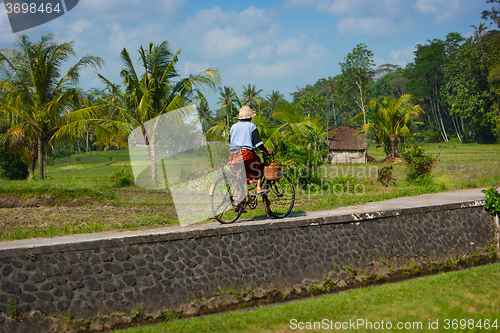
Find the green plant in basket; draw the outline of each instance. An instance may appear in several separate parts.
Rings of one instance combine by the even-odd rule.
[[[276,180],[280,178],[283,171],[283,164],[280,157],[273,154],[274,155],[270,155],[265,158],[265,165],[264,174],[267,180]]]

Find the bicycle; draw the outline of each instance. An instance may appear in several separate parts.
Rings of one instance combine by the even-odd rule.
[[[213,219],[214,218],[221,223],[226,224],[235,222],[246,209],[256,209],[259,197],[262,197],[267,215],[271,215],[275,218],[284,218],[292,211],[295,200],[295,191],[292,180],[286,173],[282,173],[281,177],[277,180],[266,180],[264,175],[262,179],[262,188],[268,192],[265,194],[256,194],[256,183],[247,183],[245,188],[241,179],[242,175],[242,171],[221,171],[212,184],[209,191]],[[263,158],[266,160],[267,156]]]

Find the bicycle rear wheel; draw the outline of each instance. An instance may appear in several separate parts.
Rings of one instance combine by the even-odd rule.
[[[268,210],[271,215],[276,218],[282,218],[287,216],[291,211],[294,205],[295,197],[295,192],[292,180],[287,175],[283,173],[279,180],[275,181],[270,181],[266,180],[266,187],[269,191],[267,197],[266,203],[268,207]]]
[[[239,196],[245,196],[246,192],[241,188],[241,184],[237,180],[235,176],[228,174],[220,176],[213,183],[209,193],[210,195],[212,214],[215,219],[221,223],[226,224],[232,223],[236,221],[242,213],[244,204]]]

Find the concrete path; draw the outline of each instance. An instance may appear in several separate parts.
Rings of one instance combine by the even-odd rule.
[[[460,190],[448,192],[431,194],[426,194],[415,196],[398,198],[376,202],[372,202],[361,205],[342,207],[332,210],[307,212],[307,216],[322,216],[369,213],[376,211],[386,211],[400,209],[414,208],[434,206],[438,206],[446,204],[481,201],[484,200],[485,196],[481,191],[483,189],[470,189],[466,190]]]
[[[315,219],[319,217],[337,216],[363,214],[378,212],[385,212],[404,209],[424,207],[440,206],[447,204],[453,204],[468,203],[477,206],[481,205],[485,197],[480,189],[471,189],[433,194],[426,194],[417,196],[397,198],[379,202],[373,202],[361,205],[337,208],[332,210],[295,213],[284,219],[264,218],[254,219],[248,220],[242,219],[231,225],[223,225],[216,222],[210,223],[192,225],[185,228],[179,226],[175,226],[151,229],[139,231],[115,231],[87,234],[64,236],[49,238],[43,238],[0,242],[0,251],[7,251],[10,249],[26,249],[38,247],[107,240],[114,240],[139,236],[145,236],[176,233],[184,231],[205,230],[212,229],[225,228],[236,225],[249,224],[271,224],[280,223],[288,221]]]

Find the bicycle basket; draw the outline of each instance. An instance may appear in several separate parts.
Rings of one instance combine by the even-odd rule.
[[[280,179],[281,175],[282,175],[283,165],[280,163],[271,163],[267,166],[265,166],[264,171],[264,175],[267,180],[275,181]]]

